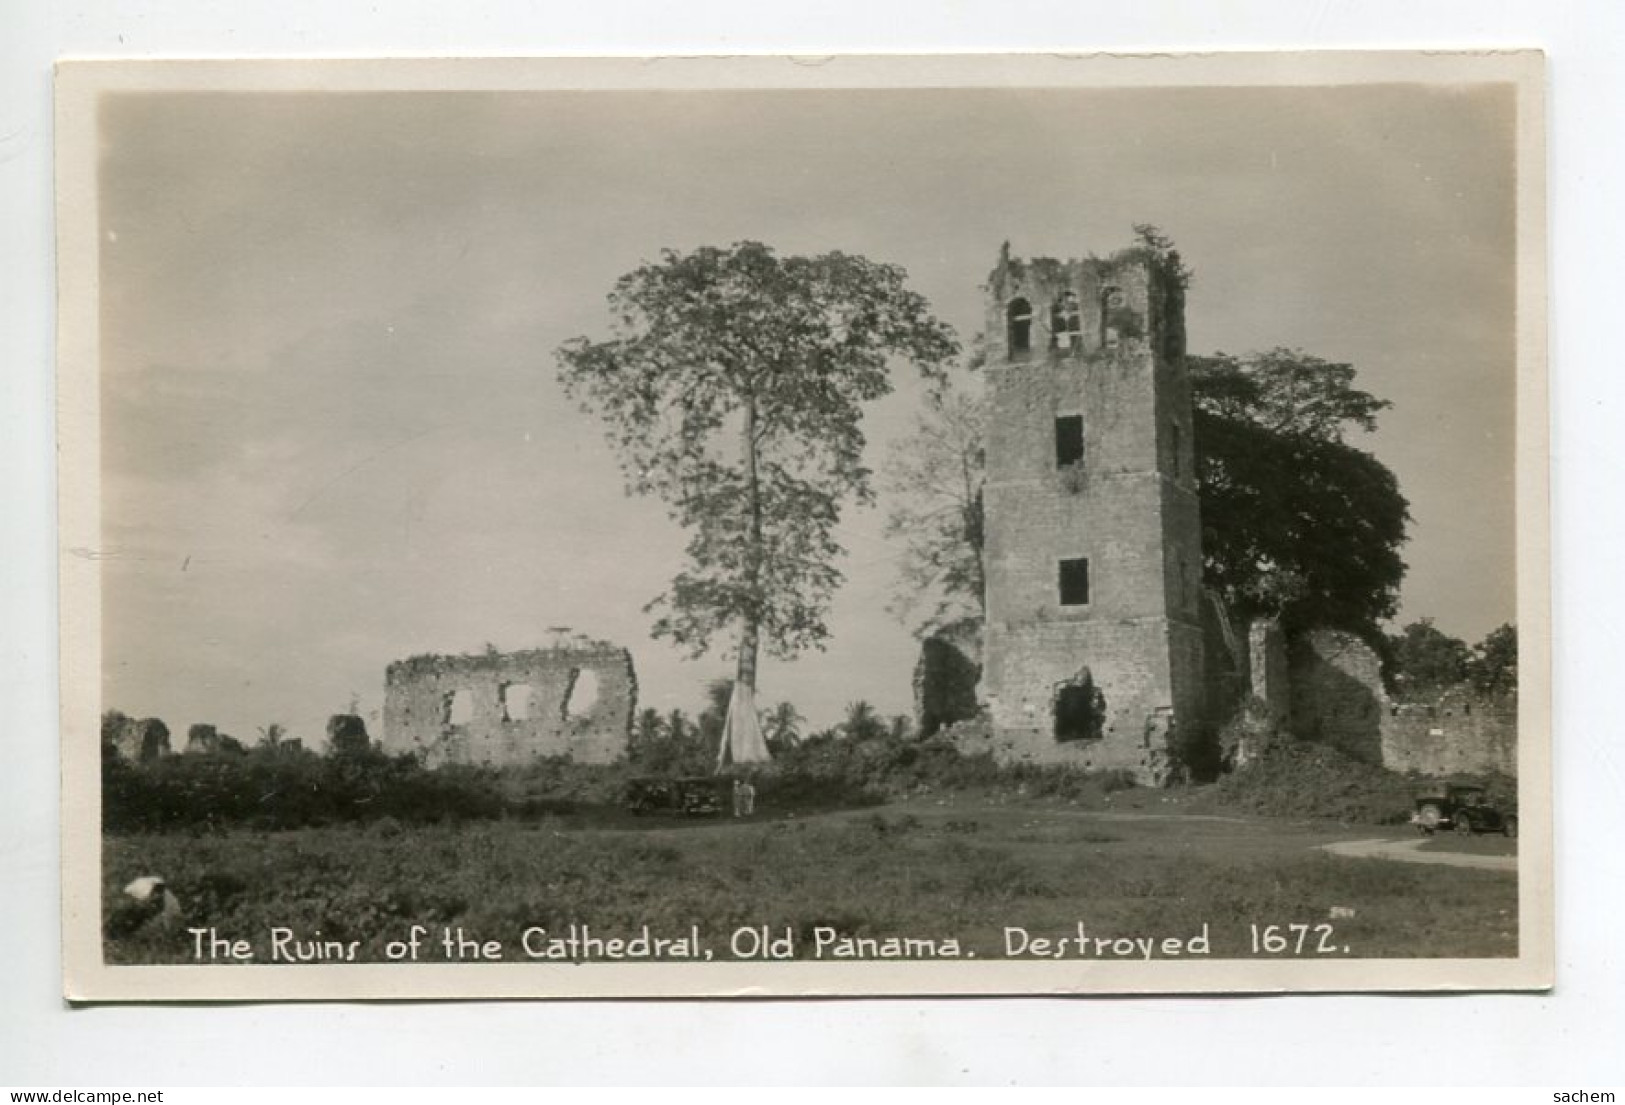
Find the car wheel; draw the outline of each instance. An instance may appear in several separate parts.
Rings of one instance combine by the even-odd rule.
[[[1503,832],[1506,837],[1515,839],[1518,835],[1518,818],[1515,816],[1507,816],[1503,824]]]
[[[1458,834],[1469,835],[1473,833],[1474,827],[1468,815],[1459,811],[1453,816],[1453,828]]]
[[[1442,820],[1442,812],[1438,804],[1428,803],[1419,807],[1417,815],[1417,823],[1423,835],[1432,835]]]

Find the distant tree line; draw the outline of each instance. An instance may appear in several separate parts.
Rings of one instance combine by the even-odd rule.
[[[1421,618],[1387,638],[1387,674],[1393,692],[1403,699],[1423,699],[1466,684],[1481,694],[1504,696],[1516,693],[1518,684],[1518,646],[1516,626],[1504,623],[1473,646],[1438,629],[1432,618]]]

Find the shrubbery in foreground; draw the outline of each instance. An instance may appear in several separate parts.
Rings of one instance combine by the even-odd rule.
[[[616,818],[628,783],[637,776],[664,775],[640,761],[588,766],[555,756],[517,767],[446,766],[430,770],[409,755],[390,755],[374,749],[327,756],[262,747],[245,753],[171,756],[138,765],[110,755],[104,763],[104,828],[117,832],[236,827],[286,829],[378,821],[413,824],[580,814]],[[1091,805],[1135,784],[1125,772],[1088,772],[1058,765],[998,764],[989,753],[963,754],[948,739],[917,739],[885,733],[859,737],[823,734],[781,750],[769,769],[754,774],[759,810],[778,813],[861,807],[938,794],[1057,799]],[[1203,795],[1203,803],[1262,815],[1384,824],[1406,820],[1424,781],[1351,759],[1329,747],[1289,745],[1225,778]],[[1485,780],[1511,791],[1511,780]]]
[[[412,757],[367,750],[320,757],[308,752],[261,748],[244,753],[172,756],[137,765],[115,756],[105,757],[103,783],[104,828],[113,831],[162,831],[167,829],[240,827],[282,829],[367,822],[385,818],[403,824],[567,814],[616,808],[631,778],[654,773],[640,762],[585,766],[556,756],[518,767],[445,766],[430,770]],[[1124,775],[1028,765],[999,766],[989,754],[963,755],[948,741],[879,734],[862,738],[822,735],[780,752],[771,768],[755,776],[761,809],[804,810],[865,807],[898,798],[942,792],[957,792],[1079,799],[1097,798],[1132,784]]]
[[[241,826],[276,829],[348,823],[390,817],[402,822],[421,823],[500,816],[506,807],[503,797],[485,772],[465,767],[428,771],[409,755],[392,756],[373,750],[323,757],[309,753],[260,749],[240,754],[177,755],[138,765],[103,757],[103,827],[113,831],[159,831],[172,828]]]

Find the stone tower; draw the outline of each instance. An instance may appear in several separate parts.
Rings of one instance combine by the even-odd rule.
[[[1176,261],[1140,247],[1104,259],[1015,259],[1006,245],[988,282],[988,384],[991,402],[987,448],[986,520],[987,636],[982,692],[991,710],[993,748],[998,758],[1131,771],[1142,784],[1162,784],[1179,774],[1179,743],[1200,728],[1203,693],[1201,546],[1189,385],[1184,360],[1183,282]]]

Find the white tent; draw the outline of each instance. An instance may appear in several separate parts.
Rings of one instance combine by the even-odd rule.
[[[753,692],[745,683],[735,681],[733,688],[728,711],[718,750],[717,771],[729,765],[757,764],[770,762],[771,757],[762,732]]]

